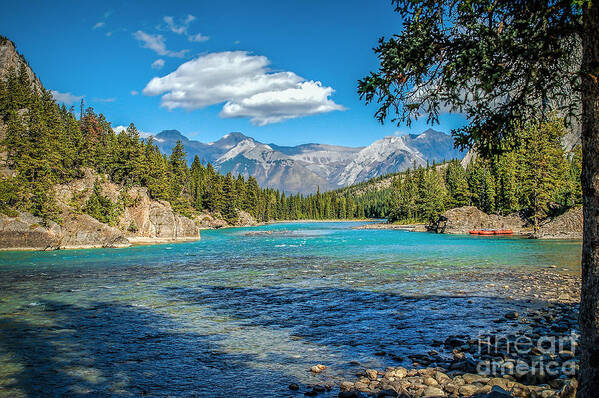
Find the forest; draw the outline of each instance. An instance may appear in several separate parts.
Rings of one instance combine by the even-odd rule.
[[[388,215],[389,221],[410,222],[433,222],[444,210],[463,206],[472,205],[487,213],[506,214],[517,212],[536,227],[541,219],[559,214],[570,208],[582,204],[582,193],[580,182],[582,155],[580,144],[566,154],[560,141],[567,132],[562,119],[554,117],[540,124],[518,127],[516,134],[519,145],[488,158],[477,157],[464,168],[458,159],[441,165],[435,165],[406,172],[394,177],[392,185],[393,205]]]

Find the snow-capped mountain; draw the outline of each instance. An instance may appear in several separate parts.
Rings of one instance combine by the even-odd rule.
[[[310,143],[291,147],[272,144],[265,144],[237,132],[231,133],[212,143],[204,143],[188,139],[176,130],[165,130],[155,136],[155,142],[163,152],[169,153],[178,140],[182,141],[188,154],[188,161],[191,162],[196,155],[202,160],[212,163],[216,169],[223,173],[231,172],[236,175],[254,176],[262,186],[268,186],[290,193],[311,193],[319,189],[323,191],[350,185],[381,175],[405,170],[410,167],[424,165],[428,161],[440,161],[463,157],[463,153],[453,148],[453,139],[444,133],[430,129],[418,135],[388,136],[374,142],[366,147],[349,147]]]

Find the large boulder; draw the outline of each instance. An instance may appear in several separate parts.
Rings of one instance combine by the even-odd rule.
[[[69,214],[63,221],[61,231],[61,238],[59,248],[63,249],[78,248],[111,247],[125,247],[130,246],[130,243],[119,229],[100,222],[94,218],[86,214]]]
[[[49,222],[47,226],[43,226],[42,220],[28,213],[23,212],[15,217],[10,217],[3,214],[0,215],[0,249],[19,249],[42,250],[56,249],[59,247],[61,238],[61,228],[55,222]]]
[[[226,227],[227,223],[223,219],[212,214],[207,212],[203,212],[195,218],[201,228],[206,229],[216,229]]]
[[[517,214],[513,214],[505,216],[487,214],[473,206],[464,206],[466,207],[455,208],[444,212],[437,222],[429,227],[438,233],[461,234],[468,234],[470,230],[477,229],[511,229],[514,234],[528,234],[532,232],[532,228]]]
[[[27,250],[44,250],[78,248],[107,247],[125,247],[131,245],[118,229],[102,223],[87,215],[81,214],[72,214],[65,217],[61,226],[49,220],[45,225],[41,219],[23,211],[17,217],[11,217],[4,215],[0,216],[0,249]]]
[[[544,239],[582,239],[583,227],[583,209],[581,207],[571,209],[564,213],[541,225],[539,229],[534,235],[534,237]]]
[[[129,239],[135,242],[196,240],[200,239],[200,230],[198,225],[191,219],[175,212],[171,207],[169,203],[165,201],[153,200],[150,198],[146,188],[137,187],[130,190],[128,194],[132,199],[134,204],[126,208],[120,217],[119,221],[119,225]]]

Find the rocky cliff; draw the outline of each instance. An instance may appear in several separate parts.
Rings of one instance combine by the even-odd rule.
[[[135,243],[151,243],[200,239],[200,222],[176,213],[167,202],[154,200],[149,197],[146,188],[136,187],[126,189],[121,186],[109,182],[106,176],[100,176],[88,169],[82,178],[75,180],[68,184],[55,186],[56,201],[62,215],[61,225],[53,222],[43,223],[42,220],[27,213],[21,213],[15,217],[0,215],[0,249],[31,249],[35,250],[104,247],[123,247]],[[118,219],[114,226],[103,223],[86,214],[81,213],[81,209],[93,191],[93,185],[97,178],[100,182],[102,193],[114,203],[121,203]]]

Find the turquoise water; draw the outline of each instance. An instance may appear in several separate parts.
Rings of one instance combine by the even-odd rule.
[[[0,396],[66,395],[71,396],[302,396],[286,387],[293,382],[302,385],[334,383],[364,368],[408,364],[407,354],[429,350],[434,340],[452,334],[484,331],[493,317],[519,303],[500,297],[484,288],[494,273],[535,269],[554,265],[559,272],[578,273],[580,258],[580,241],[542,241],[503,237],[469,237],[395,231],[351,229],[360,223],[286,223],[255,228],[202,231],[202,241],[115,249],[99,249],[44,252],[0,252]],[[330,367],[320,375],[312,375],[307,369],[320,362]]]

